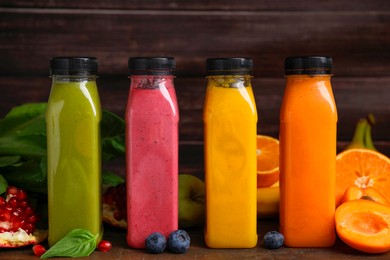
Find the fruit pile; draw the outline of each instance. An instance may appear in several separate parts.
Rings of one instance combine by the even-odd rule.
[[[114,187],[109,187],[103,195],[102,199],[103,221],[113,226],[122,228],[127,229],[127,224],[126,220],[127,216],[126,209],[126,183],[122,183]]]
[[[278,217],[279,209],[279,142],[277,139],[263,135],[258,135],[257,138],[257,211],[258,217],[262,219],[267,218],[274,218]]]
[[[371,126],[373,123],[373,115],[361,120],[358,123],[352,143],[348,146],[346,150],[337,155],[336,160],[336,208],[335,218],[336,228],[338,235],[345,243],[358,250],[368,253],[382,253],[390,250],[390,170],[390,159],[384,155],[376,151],[372,143],[371,134]]]
[[[19,247],[33,244],[38,240],[33,234],[37,220],[38,220],[36,215],[27,198],[26,192],[13,186],[9,186],[5,195],[5,197],[0,197],[0,247]]]

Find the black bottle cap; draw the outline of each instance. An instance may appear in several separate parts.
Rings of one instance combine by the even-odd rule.
[[[206,62],[206,71],[207,75],[252,75],[253,67],[253,60],[250,58],[209,58]]]
[[[332,74],[332,58],[323,56],[304,56],[302,57],[289,57],[285,59],[285,75],[302,75],[306,74],[309,75],[328,74]]]
[[[98,63],[96,57],[55,57],[50,60],[50,75],[62,75],[77,76],[96,75],[98,71]]]
[[[131,75],[171,75],[173,70],[174,70],[176,65],[174,57],[130,57],[128,61],[128,66]]]

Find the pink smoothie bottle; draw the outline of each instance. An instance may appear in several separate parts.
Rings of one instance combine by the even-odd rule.
[[[127,240],[128,245],[133,248],[145,248],[145,240],[152,232],[159,232],[167,237],[170,233],[178,228],[178,128],[179,114],[172,73],[175,66],[175,58],[167,57],[137,57],[129,59],[129,64],[131,82],[126,114],[126,153],[127,175],[127,221],[128,225]]]

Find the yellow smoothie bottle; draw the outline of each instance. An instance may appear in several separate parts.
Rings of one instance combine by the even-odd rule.
[[[285,245],[292,247],[328,247],[333,245],[335,241],[335,226],[334,222],[335,206],[335,176],[337,111],[330,81],[331,77],[332,61],[331,57],[288,57],[285,62],[286,84],[280,115],[280,229],[285,238]]]
[[[247,58],[215,58],[207,60],[206,67],[208,78],[208,83],[203,113],[204,125],[204,137],[206,200],[206,211],[205,242],[209,248],[251,248],[256,246],[257,242],[256,184],[257,176],[256,154],[257,112],[251,84],[251,76],[253,65],[252,60]]]
[[[97,237],[98,243],[102,236],[101,186],[101,146],[100,135],[101,107],[96,82],[97,62],[96,58],[70,57],[58,57],[51,60],[51,66],[52,86],[46,113],[48,174],[48,238],[49,246],[52,246],[69,232],[74,229],[84,229],[88,230]]]

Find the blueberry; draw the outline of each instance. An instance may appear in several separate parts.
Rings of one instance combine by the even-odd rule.
[[[179,253],[177,254],[185,253],[190,246],[190,238],[187,232],[183,230],[176,230],[171,233],[168,238],[167,246],[170,251],[174,253]]]
[[[272,249],[276,249],[282,246],[284,242],[284,237],[280,232],[274,231],[269,231],[271,232],[267,232],[264,236],[264,246],[267,248]]]
[[[163,252],[166,246],[167,242],[165,236],[158,232],[155,232],[151,234],[145,239],[145,246],[147,250],[149,253],[158,254]]]

